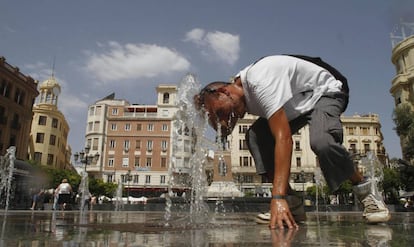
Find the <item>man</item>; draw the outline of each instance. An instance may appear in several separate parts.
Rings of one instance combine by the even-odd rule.
[[[272,230],[277,227],[283,228],[284,224],[291,229],[298,227],[289,207],[287,200],[290,193],[289,183],[292,149],[292,139],[291,135],[307,124],[309,125],[311,148],[318,157],[321,169],[328,184],[332,190],[336,190],[343,181],[350,179],[355,186],[355,192],[364,206],[364,217],[370,222],[384,222],[389,220],[390,216],[389,212],[381,198],[376,198],[371,191],[371,181],[365,180],[355,167],[346,149],[342,146],[343,136],[340,116],[347,108],[349,91],[346,79],[335,69],[324,62],[319,58],[289,55],[275,55],[262,58],[240,71],[232,83],[220,82],[214,82],[209,84],[194,97],[195,105],[199,109],[207,112],[209,123],[214,129],[219,130],[223,137],[230,134],[238,119],[243,117],[248,112],[260,117],[250,128],[246,137],[259,174],[267,175],[271,178],[273,183],[269,226]]]

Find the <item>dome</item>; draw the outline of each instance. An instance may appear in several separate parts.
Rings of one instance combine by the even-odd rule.
[[[54,77],[53,76],[51,77],[40,84],[40,89],[44,89],[57,87],[60,88],[60,86]]]

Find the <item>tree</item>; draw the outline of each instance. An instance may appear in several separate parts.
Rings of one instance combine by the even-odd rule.
[[[385,195],[385,199],[387,203],[391,203],[393,204],[398,203],[398,192],[401,187],[400,172],[396,169],[388,168],[384,168],[383,170],[384,178],[383,176],[382,187]]]
[[[414,112],[408,104],[399,104],[394,110],[393,115],[393,119],[397,127],[394,128],[402,141],[402,150],[404,159],[408,160],[412,160],[414,157]]]
[[[114,194],[117,188],[117,184],[110,182],[112,183],[106,183],[101,179],[90,178],[89,181],[89,189],[91,193],[92,194],[98,196],[103,195],[109,197],[113,197]]]

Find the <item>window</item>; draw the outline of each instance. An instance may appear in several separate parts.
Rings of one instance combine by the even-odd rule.
[[[49,144],[50,145],[54,146],[56,143],[56,135],[50,135]]]
[[[166,140],[162,140],[161,143],[161,148],[163,152],[166,152],[167,150],[168,145],[166,144],[168,144]]]
[[[150,153],[152,151],[153,147],[153,141],[152,140],[148,140],[147,143],[147,149]]]
[[[166,157],[161,157],[161,168],[166,168],[167,161]]]
[[[248,125],[240,125],[239,128],[239,133],[241,134],[245,134],[247,131],[249,127]]]
[[[124,157],[123,159],[122,157],[122,167],[129,167],[129,158],[128,157]]]
[[[362,136],[363,135],[369,135],[369,128],[367,127],[361,127]]]
[[[145,178],[145,182],[146,184],[150,184],[151,182],[151,176],[150,175],[146,175]]]
[[[167,177],[165,175],[161,175],[160,178],[160,184],[165,184],[166,180],[165,178]]]
[[[142,124],[138,123],[140,124],[137,124],[137,131],[141,131],[142,129]]]
[[[110,157],[108,160],[108,167],[114,167],[114,158]]]
[[[57,118],[53,118],[52,121],[52,126],[53,128],[57,128],[58,126],[58,119]]]
[[[125,131],[130,131],[131,130],[131,126],[128,122],[126,125],[125,123]]]
[[[239,150],[248,150],[248,148],[247,141],[245,140],[239,140]]]
[[[93,122],[88,122],[88,132],[92,131],[93,127]]]
[[[296,140],[295,143],[295,151],[301,151],[300,142],[301,141]]]
[[[109,183],[113,182],[113,176],[114,175],[110,174],[108,175],[107,176],[107,183]]]
[[[133,183],[138,184],[139,182],[139,175],[133,175]]]
[[[41,162],[42,157],[42,153],[40,152],[35,152],[34,155],[34,160],[37,162]]]
[[[356,133],[356,127],[347,127],[348,135],[355,135]]]
[[[136,140],[136,144],[134,145],[136,145],[136,149],[141,149],[141,140]]]
[[[44,133],[37,133],[36,136],[36,143],[44,143]]]
[[[154,124],[148,124],[147,126],[147,130],[150,131],[154,131]]]
[[[369,152],[370,150],[370,144],[366,143],[364,145],[364,149],[365,153]]]
[[[241,156],[240,159],[240,166],[244,167],[248,167],[252,165],[249,164],[251,164],[251,160],[249,156]]]
[[[112,115],[118,115],[118,109],[117,108],[113,108],[112,111]]]
[[[93,130],[95,131],[99,131],[100,127],[100,122],[99,121],[95,121],[94,123],[94,127]]]
[[[352,155],[353,154],[357,153],[356,149],[356,145],[357,144],[353,143],[351,144],[350,145],[349,151]]]
[[[117,124],[116,123],[112,123],[111,126],[111,130],[113,131],[117,130]]]
[[[147,157],[146,160],[146,167],[152,167],[152,158],[151,157]]]
[[[184,152],[190,152],[190,141],[188,140],[184,140]]]
[[[53,165],[54,155],[52,154],[48,154],[47,159],[47,165]]]
[[[134,165],[135,167],[139,167],[140,165],[140,156],[135,156],[134,161]]]
[[[124,140],[124,147],[123,147],[125,152],[128,152],[130,147],[130,141],[128,140]]]
[[[45,116],[39,116],[38,126],[39,125],[44,125],[45,126],[47,122],[47,117]]]
[[[164,104],[168,104],[169,103],[169,99],[170,97],[169,93],[164,93],[163,96],[163,102]]]
[[[99,139],[97,138],[93,138],[92,149],[93,150],[98,150],[98,145]]]
[[[301,167],[301,158],[300,157],[296,157],[296,165],[297,167]]]
[[[167,124],[163,124],[162,127],[162,131],[168,131],[168,125]]]
[[[95,111],[95,115],[99,116],[100,114],[101,116],[102,108],[101,106],[100,106],[96,106]]]
[[[89,108],[89,116],[93,116],[94,114],[94,107],[93,106]]]
[[[116,141],[114,140],[110,140],[109,143],[109,147],[110,149],[114,149],[116,146]]]
[[[4,80],[3,79],[0,89],[0,94],[6,97],[7,98],[8,98],[10,94],[10,90],[9,83]]]
[[[247,175],[245,176],[244,177],[244,182],[247,183],[253,183],[253,176],[251,175]]]

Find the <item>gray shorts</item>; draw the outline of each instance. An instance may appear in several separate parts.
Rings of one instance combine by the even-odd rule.
[[[341,93],[337,93],[329,95],[323,96],[318,102],[312,111],[289,122],[291,133],[294,133],[309,123],[310,141],[311,148],[318,158],[322,172],[328,185],[332,190],[336,190],[342,182],[348,179],[355,171],[355,166],[346,148],[342,145],[343,139],[343,131],[340,116],[345,109],[348,103],[348,96]],[[266,118],[259,118],[249,129],[246,134],[246,140],[250,151],[255,162],[256,170],[257,174],[264,175],[273,176],[274,168],[274,147],[275,143]]]

